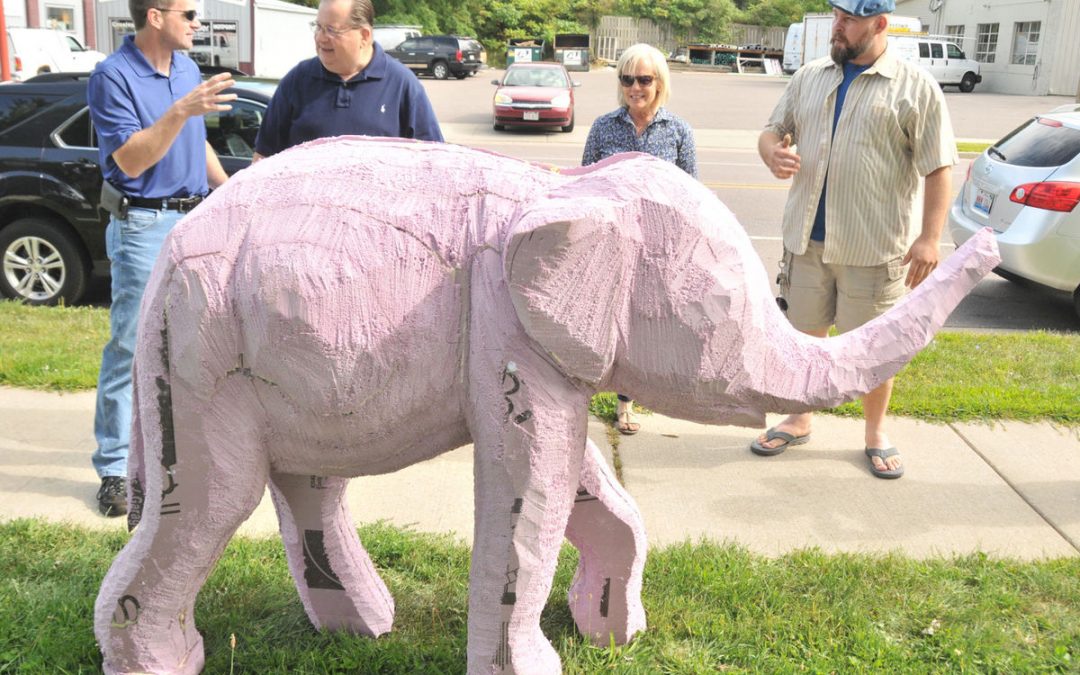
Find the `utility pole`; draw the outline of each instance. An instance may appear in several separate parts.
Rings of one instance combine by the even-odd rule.
[[[3,0],[0,0],[0,82],[8,81],[12,78],[9,61],[10,59],[9,50],[10,48],[7,42],[6,19],[5,21]]]

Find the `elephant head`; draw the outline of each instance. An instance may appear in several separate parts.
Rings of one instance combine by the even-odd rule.
[[[565,373],[593,389],[611,388],[628,393],[657,411],[701,422],[763,426],[765,412],[801,412],[834,405],[868,392],[895,373],[926,345],[964,295],[1000,261],[990,232],[975,237],[891,311],[856,330],[835,338],[813,338],[792,328],[775,303],[767,275],[746,234],[729,210],[707,189],[676,170],[635,171],[635,163],[662,164],[659,160],[641,156],[617,159],[580,178],[589,188],[569,182],[523,213],[511,232],[503,260],[515,308],[527,332]],[[634,175],[650,175],[648,183],[634,183]]]

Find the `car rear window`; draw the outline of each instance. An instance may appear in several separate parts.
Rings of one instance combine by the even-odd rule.
[[[1080,153],[1080,131],[1063,125],[1056,121],[1043,118],[1034,118],[1007,135],[994,146],[994,156],[1006,163],[1019,166],[1036,167],[1060,166],[1070,161]]]
[[[16,91],[21,85],[9,85],[5,91],[0,92],[0,133],[5,132],[17,125],[31,118],[37,113],[43,110],[64,96],[35,94]]]

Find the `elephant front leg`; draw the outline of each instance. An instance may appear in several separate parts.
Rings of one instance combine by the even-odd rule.
[[[476,521],[470,583],[468,663],[469,673],[560,673],[561,665],[558,655],[540,630],[540,615],[548,597],[579,477],[586,432],[586,397],[546,363],[531,355],[516,363],[489,364],[486,380],[472,383],[477,408],[474,423]]]
[[[309,619],[316,628],[348,631],[376,637],[391,630],[394,615],[393,599],[362,545],[348,510],[344,495],[349,481],[345,478],[275,474],[271,474],[271,490],[290,569]]]
[[[579,487],[566,530],[566,536],[579,552],[579,564],[568,595],[569,606],[579,631],[598,646],[605,646],[612,640],[617,644],[624,644],[647,625],[641,600],[642,578],[647,549],[644,523],[637,505],[616,478],[599,450],[591,440],[587,440]]]

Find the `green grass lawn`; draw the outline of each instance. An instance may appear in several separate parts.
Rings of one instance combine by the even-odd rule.
[[[886,673],[1028,673],[1077,672],[1080,655],[1080,558],[1024,563],[980,556],[918,561],[899,556],[829,555],[811,550],[772,559],[754,555],[735,545],[688,544],[651,551],[644,578],[644,602],[650,627],[627,647],[592,647],[577,633],[564,600],[576,563],[576,551],[565,547],[541,627],[559,652],[567,673],[863,672]],[[197,600],[195,618],[205,640],[208,673],[460,673],[465,670],[468,548],[445,537],[412,533],[374,524],[361,529],[361,537],[397,602],[394,631],[378,640],[313,631],[288,575],[282,545],[275,539],[235,539],[228,547]],[[92,631],[93,603],[103,574],[128,537],[24,520],[0,525],[0,673],[68,673],[96,671],[101,661]]]
[[[1007,333],[943,332],[899,374],[890,409],[891,413],[938,421],[966,421],[987,419],[1047,420],[1070,425],[1080,424],[1080,335],[1037,332]],[[0,303],[0,385],[53,390],[86,390],[96,386],[101,350],[108,336],[108,313],[106,309],[30,307],[10,302]],[[593,399],[592,412],[605,419],[614,420],[615,395],[602,393]],[[839,407],[832,412],[843,415],[862,415],[859,402]]]

